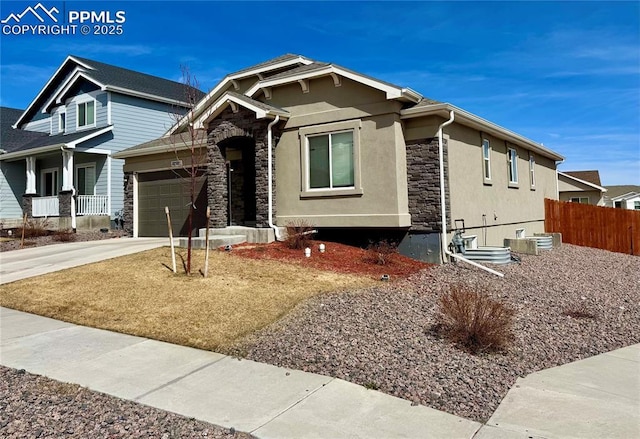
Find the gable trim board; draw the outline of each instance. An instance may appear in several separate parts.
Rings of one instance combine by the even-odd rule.
[[[601,186],[599,186],[595,184],[578,178],[562,172],[558,170],[558,175],[562,176],[566,178],[582,184],[586,185],[602,192],[607,192],[607,189]]]
[[[233,92],[228,91],[219,98],[205,111],[200,114],[193,122],[196,129],[202,129],[205,124],[216,117],[230,105],[233,112],[237,112],[239,105],[255,113],[257,119],[262,119],[268,117],[280,116],[280,118],[285,120],[289,118],[290,113],[285,110],[256,101],[246,96]]]

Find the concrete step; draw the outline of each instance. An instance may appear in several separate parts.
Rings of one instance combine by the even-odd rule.
[[[230,226],[223,228],[210,228],[209,231],[210,235],[215,234],[216,236],[221,235],[244,235],[247,243],[269,243],[275,241],[275,235],[273,229],[269,228],[258,228],[242,226]],[[198,235],[200,238],[204,238],[206,233],[206,229],[199,229]]]
[[[228,235],[212,234],[210,229],[209,242],[210,248],[216,249],[215,248],[247,242],[247,239],[245,235]],[[197,249],[206,249],[206,238],[204,237],[192,237],[192,248]],[[188,244],[188,238],[179,238],[177,246],[181,248],[187,248]]]

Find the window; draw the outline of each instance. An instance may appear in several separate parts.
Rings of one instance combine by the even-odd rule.
[[[614,206],[616,208],[622,208],[622,202],[620,201],[615,201]]]
[[[571,202],[584,204],[589,204],[589,198],[587,197],[574,197],[570,198],[570,200]]]
[[[301,198],[311,198],[329,196],[358,196],[362,195],[359,154],[360,150],[360,136],[361,120],[352,120],[305,127],[299,129],[301,161]]]
[[[77,126],[80,127],[91,126],[95,125],[95,101],[88,101],[87,102],[79,103],[77,107]]]
[[[531,189],[535,189],[535,159],[534,155],[530,152],[529,159],[529,165],[530,181],[530,185]]]
[[[634,210],[640,210],[640,201],[634,201]]]
[[[348,187],[354,187],[353,136],[353,132],[349,131],[308,137],[309,159],[309,189],[328,189]]]
[[[78,195],[95,195],[95,164],[84,164],[82,165],[78,165],[76,169],[76,190]]]
[[[65,132],[66,128],[66,112],[60,112],[59,115],[59,119],[58,132]]]
[[[491,182],[491,167],[490,165],[491,147],[488,139],[483,139],[482,145],[483,161],[483,176],[485,182]]]
[[[508,156],[509,178],[509,184],[517,184],[518,182],[517,159],[518,158],[516,149],[508,148]]]
[[[58,173],[58,169],[44,169],[41,174],[42,178],[41,187],[41,196],[57,196],[59,191]]]

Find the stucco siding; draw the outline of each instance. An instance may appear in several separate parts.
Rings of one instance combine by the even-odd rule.
[[[448,140],[451,216],[448,220],[448,227],[453,228],[455,219],[464,219],[468,234],[486,235],[486,245],[501,245],[504,237],[515,237],[515,230],[524,227],[527,235],[544,231],[544,198],[556,199],[556,170],[554,161],[535,155],[535,186],[532,190],[529,171],[529,150],[507,143],[503,140],[454,123],[445,129]],[[491,147],[491,184],[485,184],[483,172],[482,138],[489,139]],[[509,147],[517,151],[518,184],[510,183],[507,154]],[[485,245],[484,239],[479,242]]]

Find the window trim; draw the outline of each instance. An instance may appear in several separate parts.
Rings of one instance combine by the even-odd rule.
[[[41,176],[40,187],[41,191],[40,194],[44,197],[49,196],[54,197],[59,195],[61,189],[60,184],[60,168],[51,168],[41,169]],[[45,195],[46,189],[46,182],[45,175],[49,173],[55,173],[55,181],[52,195]]]
[[[534,154],[531,152],[529,152],[529,170],[530,184],[530,188],[531,190],[535,190],[536,186],[535,167],[536,163]]]
[[[66,131],[66,110],[64,107],[59,111],[58,116],[58,133],[65,133]],[[64,123],[61,122],[64,121]]]
[[[482,160],[482,169],[484,184],[490,185],[492,184],[491,165],[491,156],[492,148],[489,139],[483,137],[481,146]],[[485,157],[485,143],[487,148],[487,154]]]
[[[519,187],[518,176],[518,168],[517,164],[518,158],[517,149],[510,147],[508,147],[507,152],[507,159],[508,177],[509,187]]]
[[[75,181],[74,187],[78,190],[79,178],[78,173],[79,169],[84,168],[94,168],[93,194],[80,194],[79,191],[76,193],[79,195],[96,195],[97,180],[96,167],[96,162],[88,162],[86,163],[75,164],[75,169],[74,176],[75,178],[74,183]]]
[[[353,120],[300,128],[299,133],[301,157],[301,198],[327,197],[346,196],[359,196],[363,195],[363,191],[361,183],[360,150],[360,138],[361,120]],[[310,188],[309,137],[339,133],[349,131],[353,133],[353,161],[354,185],[349,187],[325,188]]]
[[[80,100],[75,103],[76,107],[76,129],[81,130],[88,129],[96,127],[97,102],[95,98],[91,97],[92,98],[88,98]],[[92,101],[93,105],[93,124],[88,124],[80,125],[79,111],[79,107],[83,105],[85,106]],[[88,113],[85,107],[85,118]]]

